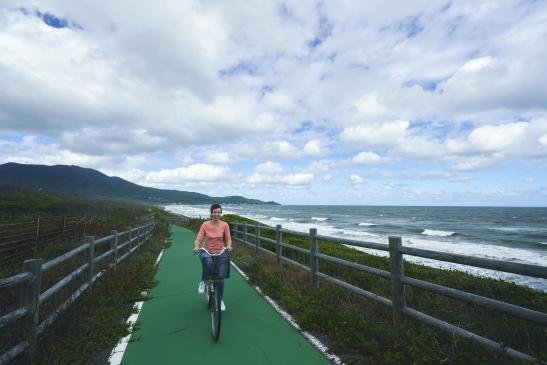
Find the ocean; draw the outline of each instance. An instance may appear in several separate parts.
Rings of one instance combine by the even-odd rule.
[[[223,214],[234,213],[273,226],[279,224],[288,229],[308,233],[310,228],[317,228],[318,234],[387,244],[389,236],[400,236],[405,246],[507,261],[547,266],[547,208],[495,207],[424,207],[378,206],[282,205],[224,205]],[[406,260],[433,267],[453,269],[467,272],[473,275],[499,278],[542,291],[547,293],[547,280],[444,262],[405,255]],[[192,217],[209,217],[209,205],[170,205],[165,208],[170,211]],[[387,257],[388,252],[358,248],[363,251]]]

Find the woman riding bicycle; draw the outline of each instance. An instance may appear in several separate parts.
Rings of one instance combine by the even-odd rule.
[[[211,219],[203,223],[196,238],[193,253],[201,252],[199,254],[202,264],[202,278],[197,289],[200,294],[205,292],[205,279],[207,271],[213,265],[213,259],[211,255],[225,256],[223,240],[226,244],[226,250],[232,251],[232,242],[229,227],[227,223],[221,220],[222,210],[220,204],[212,204],[210,208],[211,215]],[[224,280],[219,282],[220,297],[223,298],[224,286]],[[225,311],[225,306],[223,299],[221,302],[221,310]],[[205,238],[205,243],[200,251],[200,245],[203,238]]]

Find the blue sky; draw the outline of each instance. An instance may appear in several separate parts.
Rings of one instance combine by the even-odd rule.
[[[547,48],[547,1],[415,1],[409,2],[335,1],[231,2],[165,1],[158,3],[115,1],[109,3],[60,1],[4,1],[0,7],[0,163],[71,164],[92,168],[147,186],[194,191],[212,195],[239,195],[290,204],[484,205],[547,206]]]

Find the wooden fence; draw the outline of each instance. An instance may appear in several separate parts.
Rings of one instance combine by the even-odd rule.
[[[120,232],[114,230],[111,235],[97,239],[91,236],[86,237],[86,243],[62,255],[44,263],[42,259],[25,260],[24,265],[24,272],[0,280],[0,290],[16,286],[21,286],[21,306],[0,317],[0,329],[18,322],[24,331],[24,340],[12,347],[6,352],[0,355],[0,365],[5,364],[27,350],[32,358],[35,351],[38,336],[57,318],[60,313],[80,296],[86,290],[91,291],[93,283],[102,275],[104,271],[111,268],[115,270],[117,265],[151,237],[156,223],[150,222],[135,228],[129,227],[126,231]],[[54,268],[74,258],[83,256],[84,263],[64,277],[43,290],[43,275]],[[77,278],[83,276],[84,283],[66,297],[62,298],[62,303],[53,310],[44,320],[40,322],[40,310],[46,301],[65,288]],[[100,263],[106,269],[98,270]],[[103,261],[110,256],[110,261]]]
[[[284,229],[279,224],[275,228],[258,224],[235,223],[231,225],[234,241],[254,246],[257,253],[262,252],[276,257],[279,269],[286,262],[310,273],[312,284],[316,287],[319,278],[335,284],[376,302],[391,307],[394,325],[401,324],[405,315],[449,333],[461,336],[516,359],[534,362],[539,361],[531,356],[491,340],[408,307],[405,298],[405,284],[449,297],[505,313],[547,326],[547,314],[526,308],[455,289],[404,276],[403,255],[409,255],[517,274],[547,279],[547,267],[480,258],[462,255],[445,253],[402,246],[401,237],[389,237],[388,245],[319,235],[314,227],[309,230],[309,234]],[[318,240],[389,252],[390,271],[386,271],[318,253]],[[320,271],[320,260],[355,269],[387,279],[391,281],[391,299],[386,298],[365,290],[328,275]],[[307,249],[289,244],[283,241],[284,233],[309,238],[309,248]],[[285,248],[307,256],[306,264],[289,259],[283,253]],[[275,240],[261,235],[262,230],[269,230],[275,232]],[[275,253],[261,246],[263,241],[275,245]],[[248,237],[253,237],[252,243]],[[254,233],[249,232],[250,227]]]
[[[0,264],[5,264],[14,260],[27,256],[33,252],[37,251],[39,247],[63,237],[67,239],[75,240],[81,237],[87,228],[97,223],[100,218],[95,216],[62,216],[58,217],[39,217],[29,221],[6,223],[0,223]]]

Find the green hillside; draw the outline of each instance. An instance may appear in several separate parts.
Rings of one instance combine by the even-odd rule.
[[[117,177],[110,177],[94,169],[63,165],[48,166],[42,165],[29,165],[13,163],[0,164],[0,186],[10,186],[37,191],[53,192],[88,197],[99,197],[162,204],[176,203],[189,204],[209,204],[214,202],[238,204],[278,204],[274,202],[265,202],[254,199],[248,199],[240,196],[214,197],[194,192],[160,189],[141,186]]]

